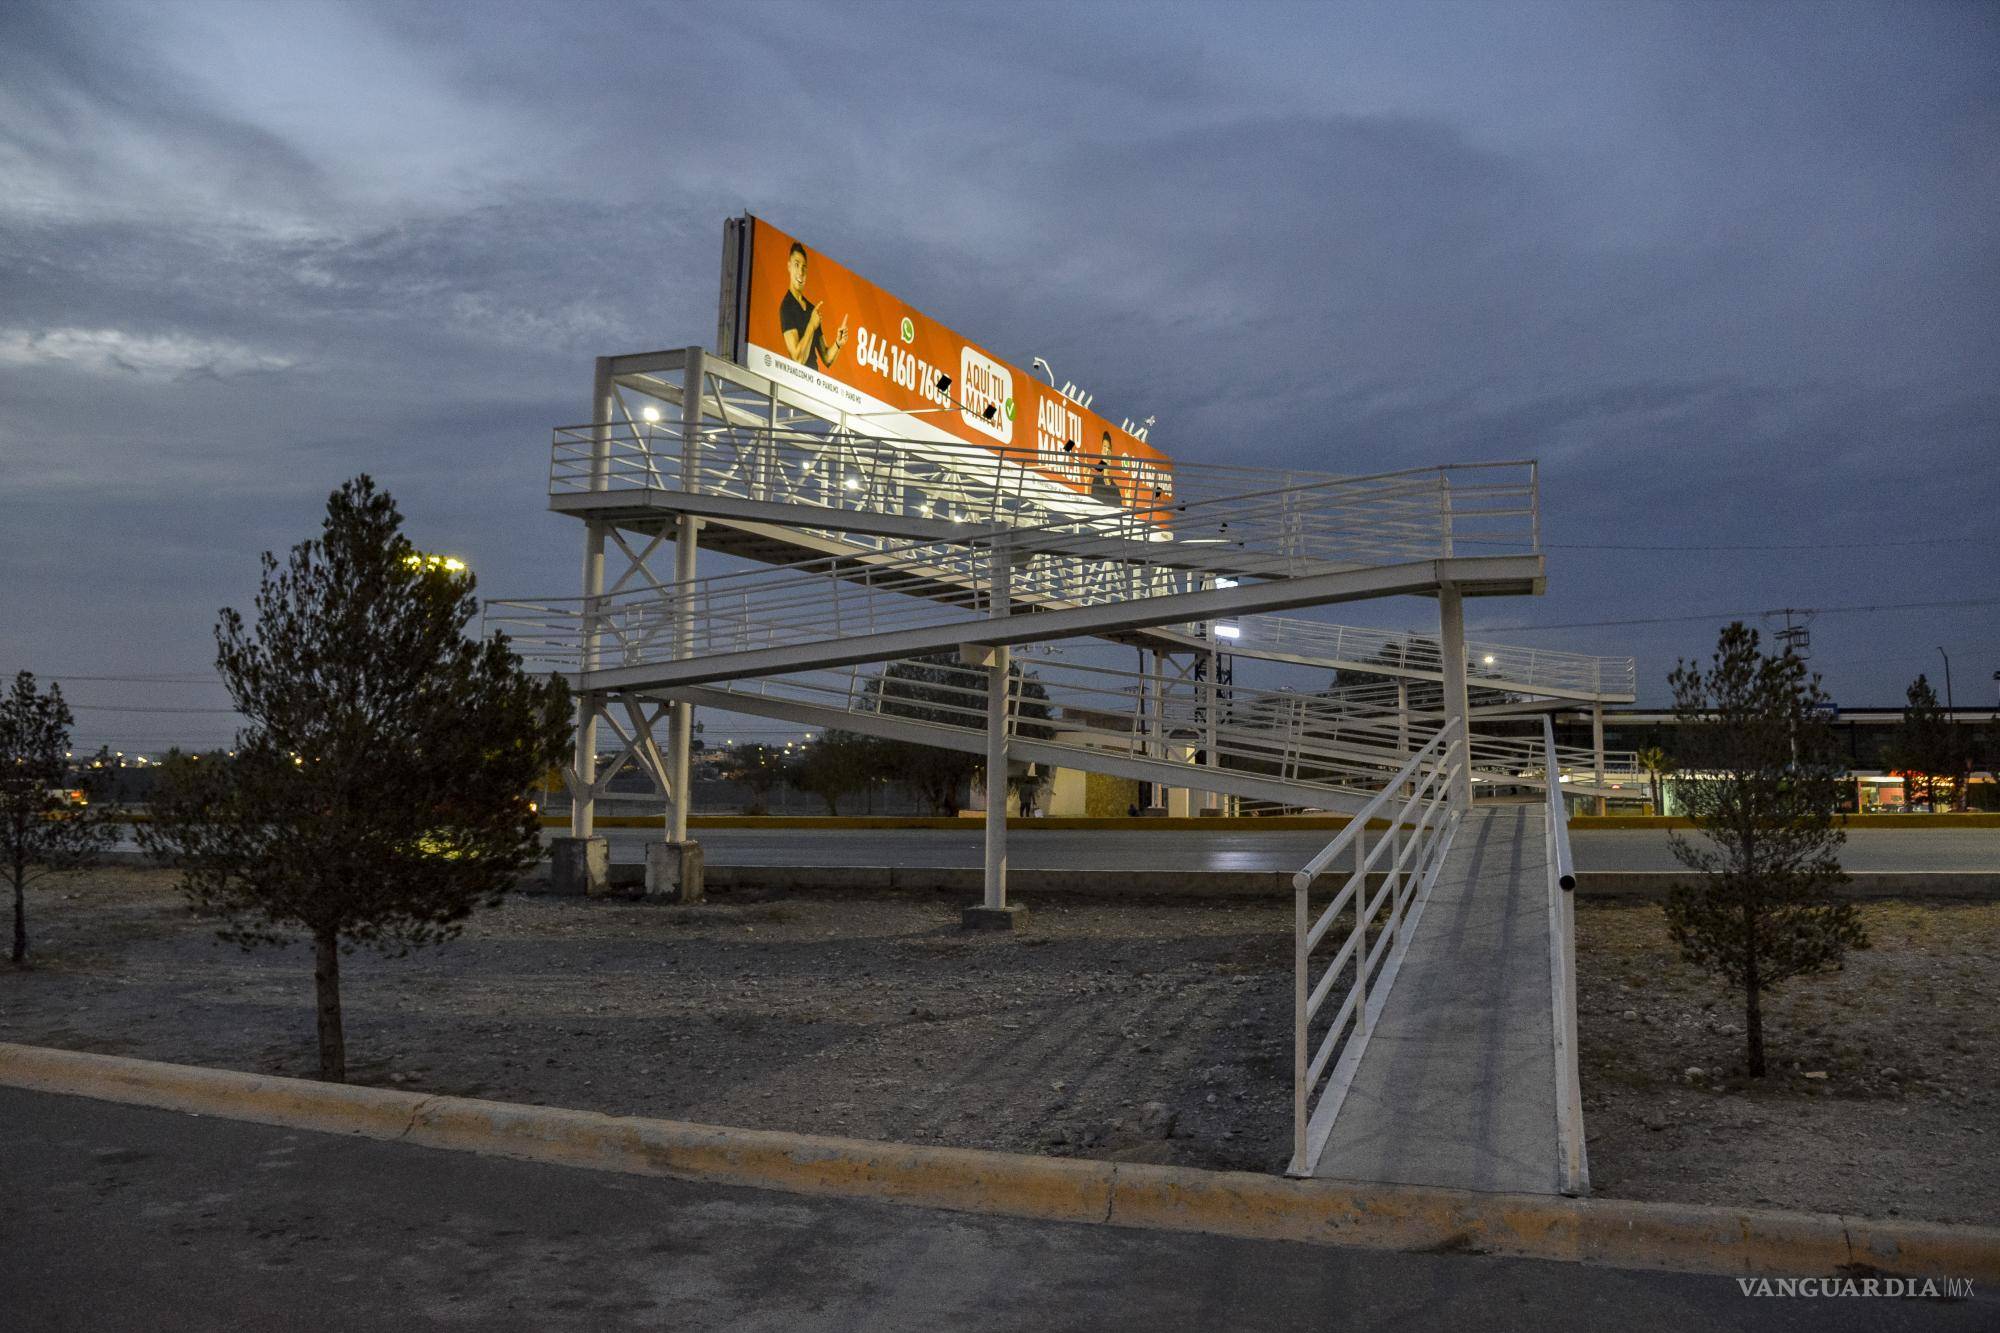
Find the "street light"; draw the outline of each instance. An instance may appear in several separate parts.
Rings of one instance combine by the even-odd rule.
[[[1951,671],[1949,657],[1942,645],[1937,648],[1944,660],[1947,691],[1947,721],[1952,720],[1954,711],[1952,697]]]

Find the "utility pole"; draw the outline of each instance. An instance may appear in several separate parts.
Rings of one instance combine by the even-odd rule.
[[[1946,708],[1947,724],[1953,720],[1954,710],[1952,699],[1951,668],[1948,654],[1941,645],[1937,649],[1944,661],[1947,692]]]

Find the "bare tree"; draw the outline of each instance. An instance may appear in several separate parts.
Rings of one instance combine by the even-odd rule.
[[[1831,898],[1831,890],[1844,879],[1836,856],[1845,834],[1836,822],[1842,764],[1824,711],[1827,700],[1818,680],[1789,649],[1778,657],[1761,654],[1757,633],[1738,622],[1722,631],[1709,670],[1684,660],[1670,676],[1678,721],[1676,793],[1704,842],[1672,835],[1673,854],[1699,878],[1674,886],[1665,910],[1670,931],[1686,960],[1717,972],[1744,992],[1748,1072],[1759,1078],[1766,1072],[1761,1003],[1763,993],[1789,979],[1833,967],[1850,948],[1866,947],[1866,938],[1854,906]]]
[[[216,628],[219,667],[237,708],[250,720],[231,760],[186,758],[163,771],[143,841],[173,861],[192,905],[227,918],[221,937],[244,946],[285,945],[302,932],[314,948],[320,1078],[340,1082],[347,1075],[339,984],[341,954],[364,944],[392,957],[455,937],[475,908],[493,905],[541,856],[540,831],[529,790],[568,750],[570,696],[560,680],[530,678],[501,635],[481,643],[465,633],[477,610],[472,577],[420,557],[403,534],[394,501],[363,475],[331,494],[321,538],[296,545],[284,567],[266,552],[254,630],[227,608]]]
[[[106,802],[88,803],[88,791],[73,784],[69,755],[72,715],[54,681],[44,693],[38,690],[34,674],[24,671],[16,675],[11,691],[0,699],[0,849],[13,890],[13,930],[11,962],[25,965],[29,950],[25,898],[26,885],[49,874],[83,867],[110,845],[115,836],[112,807]]]

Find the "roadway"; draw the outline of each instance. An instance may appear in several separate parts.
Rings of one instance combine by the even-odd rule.
[[[1038,829],[1016,830],[1009,838],[1009,866],[1023,870],[1294,871],[1325,846],[1332,833],[1274,828],[1267,831],[1125,831]],[[976,868],[983,864],[982,832],[976,820],[963,829],[695,829],[691,835],[703,845],[708,863],[717,866],[881,866],[905,868]],[[2000,871],[2000,829],[1864,829],[1850,830],[1840,860],[1853,871]],[[1679,868],[1671,854],[1665,830],[1572,830],[1575,866],[1584,871],[1671,871]],[[635,864],[643,860],[642,845],[661,836],[651,829],[605,828],[613,863]]]
[[[1456,1254],[1405,1254],[1003,1218],[604,1173],[277,1128],[7,1089],[0,1092],[8,1149],[0,1155],[0,1262],[6,1326],[26,1330],[307,1330],[442,1329],[1021,1330],[1321,1329],[1338,1326],[1510,1330],[1855,1329],[1993,1329],[2000,1303],[1984,1292],[1969,1301],[1744,1297],[1733,1277],[1643,1272]]]

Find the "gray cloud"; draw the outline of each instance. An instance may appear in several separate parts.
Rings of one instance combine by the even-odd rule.
[[[0,452],[9,474],[4,656],[41,669],[200,663],[213,608],[242,595],[255,551],[306,536],[328,489],[363,468],[385,480],[427,543],[467,553],[494,592],[565,592],[574,581],[577,534],[541,509],[548,427],[582,415],[591,356],[707,339],[722,218],[752,207],[1018,361],[1043,354],[1115,416],[1158,414],[1157,440],[1182,458],[1362,472],[1464,458],[1539,457],[1551,542],[1638,545],[1894,539],[1990,530],[2000,341],[1998,18],[1980,7],[1754,6],[1323,7],[682,5],[479,9],[396,5],[150,6],[64,3],[0,8]],[[1763,555],[1552,552],[1551,594],[1538,605],[1479,608],[1487,623],[1608,619],[1733,606],[1911,600],[1955,579],[1975,547]],[[1889,700],[1938,640],[2000,660],[1994,617],[1973,613],[1882,623],[1911,663],[1872,647],[1841,692]],[[1706,630],[1564,631],[1535,641],[1640,654],[1649,688]],[[79,582],[93,589],[87,615],[61,594]]]
[[[178,333],[138,334],[116,329],[61,328],[38,330],[0,328],[0,367],[64,366],[97,373],[123,373],[150,379],[182,379],[201,376],[219,378],[287,370],[297,365],[295,358],[229,341],[205,339]]]

